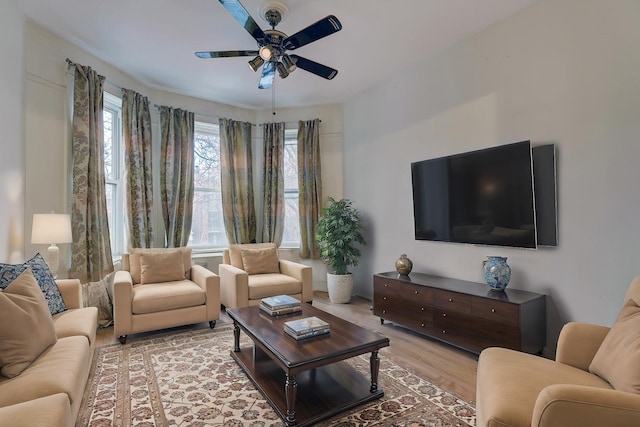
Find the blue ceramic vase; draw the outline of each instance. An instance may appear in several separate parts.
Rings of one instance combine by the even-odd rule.
[[[483,262],[484,266],[484,275],[486,283],[494,290],[504,290],[507,286],[511,277],[511,269],[507,262],[507,257],[490,256]]]

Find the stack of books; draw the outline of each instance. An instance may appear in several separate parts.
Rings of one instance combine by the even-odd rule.
[[[275,316],[299,312],[302,310],[300,301],[288,295],[281,295],[277,296],[265,298],[261,299],[260,309],[271,316]]]
[[[309,317],[307,318],[299,319],[288,321],[284,323],[284,331],[294,339],[299,340],[320,335],[326,334],[330,332],[330,325],[326,322],[316,317]]]

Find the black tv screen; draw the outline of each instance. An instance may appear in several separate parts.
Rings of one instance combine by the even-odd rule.
[[[535,203],[532,170],[531,144],[528,140],[516,143],[411,163],[413,194],[415,235],[416,240],[424,240],[527,248],[536,248]]]

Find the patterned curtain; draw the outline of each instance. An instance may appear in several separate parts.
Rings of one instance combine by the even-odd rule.
[[[72,182],[72,235],[70,276],[85,282],[100,280],[113,270],[108,221],[105,186],[104,162],[103,93],[104,78],[90,68],[75,63],[73,103],[73,124],[72,147],[73,159]]]
[[[319,131],[320,119],[305,121],[299,121],[297,142],[299,197],[299,210],[301,241],[300,254],[301,258],[306,259],[310,258],[317,259],[320,255],[315,238],[318,220],[322,207],[322,194],[320,150]]]
[[[239,122],[222,118],[219,122],[220,126],[220,149],[223,214],[226,234],[230,244],[255,242],[256,236],[256,218],[254,204],[252,164],[251,135],[251,124],[247,122]]]
[[[150,112],[148,98],[128,89],[123,89],[122,107],[125,150],[126,209],[127,213],[129,234],[129,247],[145,248],[152,246],[152,210],[153,204],[152,181],[152,145]]]
[[[166,241],[166,247],[181,247],[187,245],[191,230],[194,190],[194,113],[161,105],[160,110],[161,140],[161,185],[163,216],[165,225]]]
[[[285,122],[279,123],[267,123],[263,125],[264,159],[263,182],[263,219],[262,242],[274,242],[279,247],[282,241],[284,228],[284,213],[285,209],[284,202],[284,154]]]

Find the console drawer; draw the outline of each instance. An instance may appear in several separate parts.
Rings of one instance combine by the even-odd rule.
[[[439,308],[453,312],[471,314],[471,296],[455,292],[440,290],[433,290],[434,294],[433,298],[434,300],[434,305]]]
[[[470,350],[478,353],[485,348],[495,346],[519,350],[521,343],[519,329],[516,327],[456,313],[449,313],[436,309],[434,312],[434,329],[436,337],[448,342],[459,345]]]
[[[433,309],[431,305],[427,305],[405,300],[390,296],[382,295],[374,295],[374,315],[378,316],[384,319],[401,324],[420,332],[421,330],[425,332],[430,330],[433,324]]]
[[[487,299],[475,297],[472,297],[471,304],[471,313],[475,316],[477,316],[487,320],[498,322],[516,327],[520,325],[519,316],[519,307],[513,304]]]
[[[433,289],[414,284],[388,280],[376,277],[374,280],[374,293],[382,293],[399,298],[403,298],[418,302],[425,304],[433,304]]]

